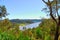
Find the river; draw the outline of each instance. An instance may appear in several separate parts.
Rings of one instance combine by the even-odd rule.
[[[32,28],[30,29],[38,27],[41,22],[36,22],[34,23],[23,26],[19,26],[19,29],[22,30]]]

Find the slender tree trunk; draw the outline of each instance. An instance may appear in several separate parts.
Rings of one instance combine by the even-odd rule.
[[[60,27],[59,23],[60,25],[60,21],[58,24],[57,22],[56,31],[54,40],[58,40],[59,34],[59,25]]]

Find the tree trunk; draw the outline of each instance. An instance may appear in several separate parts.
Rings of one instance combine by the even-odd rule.
[[[59,23],[60,25],[60,21],[58,24],[57,22],[56,31],[54,40],[58,40],[59,34],[59,25],[60,27]]]

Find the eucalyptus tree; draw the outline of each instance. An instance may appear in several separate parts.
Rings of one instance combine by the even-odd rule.
[[[60,21],[60,16],[59,12],[60,4],[60,0],[51,0],[53,1],[49,0],[46,2],[45,0],[41,0],[47,5],[48,10],[49,8],[49,13],[51,17],[56,23],[57,27],[56,25],[56,31],[54,40],[58,40],[59,35],[59,31]],[[55,15],[54,16],[54,14],[55,14]]]
[[[7,10],[5,6],[0,6],[0,18],[5,17],[8,15]]]

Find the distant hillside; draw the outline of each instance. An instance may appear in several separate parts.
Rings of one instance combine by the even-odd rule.
[[[40,22],[42,20],[38,19],[11,19],[10,21],[14,23],[29,23]]]

